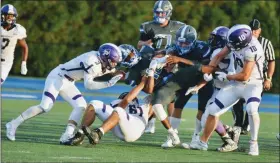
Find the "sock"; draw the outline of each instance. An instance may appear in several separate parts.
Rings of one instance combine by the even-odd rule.
[[[66,128],[66,131],[65,132],[70,135],[73,135],[76,127],[74,124],[70,123],[69,122]]]
[[[154,125],[156,120],[156,119],[157,118],[153,118],[147,123],[152,124]]]
[[[226,131],[222,123],[220,122],[222,121],[218,121],[215,131],[221,136],[225,134],[226,132]]]
[[[69,120],[73,120],[74,121],[78,124],[80,123],[80,118],[81,120],[82,115],[84,112],[85,108],[81,107],[77,107],[73,109],[70,115]]]
[[[13,119],[13,124],[16,128],[26,120],[35,116],[43,112],[43,110],[38,106],[40,105],[35,105],[37,106],[33,106],[29,108],[25,111],[19,116],[14,120]]]
[[[175,132],[173,128],[172,127],[168,129],[168,133],[174,133]]]
[[[102,135],[106,134],[104,132],[104,130],[101,126],[99,129],[101,131]]]
[[[180,124],[181,120],[180,118],[173,117],[169,117],[169,120],[171,125],[174,130],[176,130]]]
[[[201,122],[200,120],[196,119],[196,123],[195,127],[194,136],[199,135],[202,129]]]
[[[260,120],[259,113],[256,113],[252,115],[249,115],[248,119],[249,118],[250,131],[251,135],[251,140],[256,141],[257,141],[258,137],[258,133],[260,124]]]

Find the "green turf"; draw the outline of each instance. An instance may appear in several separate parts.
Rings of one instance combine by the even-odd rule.
[[[221,141],[215,133],[211,139],[208,151],[200,151],[186,150],[179,147],[171,149],[161,149],[160,145],[166,140],[167,132],[157,120],[156,124],[156,133],[152,135],[145,134],[137,141],[133,143],[126,143],[117,139],[110,133],[106,134],[102,139],[101,143],[94,147],[88,144],[87,139],[84,144],[78,147],[63,146],[58,143],[61,135],[64,131],[67,120],[71,109],[69,105],[64,102],[57,102],[51,112],[34,118],[26,122],[18,128],[16,136],[16,142],[11,142],[6,139],[5,134],[5,126],[6,122],[16,117],[30,106],[38,103],[38,101],[12,100],[3,99],[2,102],[2,123],[1,128],[2,140],[2,161],[5,162],[117,162],[207,162],[279,162],[279,141],[274,137],[279,131],[279,114],[261,113],[261,124],[259,138],[260,156],[254,157],[247,155],[249,144],[249,136],[242,136],[240,144],[241,150],[229,153],[219,153],[214,150],[221,145]],[[185,110],[182,122],[179,129],[179,135],[182,142],[190,141],[194,126],[196,110]],[[231,124],[233,120],[230,112],[222,116],[222,120],[227,123]],[[100,121],[96,121],[94,127],[102,123]]]

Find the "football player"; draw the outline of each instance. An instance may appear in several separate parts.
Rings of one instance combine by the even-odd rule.
[[[188,67],[192,66],[188,63],[184,62],[186,59],[193,62],[201,64],[207,64],[210,60],[211,49],[206,42],[201,41],[197,40],[197,34],[195,28],[189,25],[183,25],[176,33],[176,41],[175,45],[171,47],[167,50],[169,54],[175,54],[168,58],[168,63],[178,64],[178,69],[180,70],[177,74],[183,75],[178,77],[178,82],[182,85],[186,82],[198,83],[202,79],[200,73],[195,77],[191,79],[181,79],[185,75],[187,76],[190,71]],[[169,119],[172,126],[176,131],[180,123],[182,111],[185,105],[188,101],[191,98],[192,94],[185,96],[186,89],[195,85],[190,85],[186,84],[186,86],[179,87],[183,89],[177,90],[176,94],[175,109],[172,115]],[[213,87],[211,82],[209,82],[203,88],[199,90],[198,95],[198,112],[196,118],[196,131],[193,137],[193,139],[197,136],[201,127],[200,123],[201,117],[205,109],[205,107],[213,92]],[[171,139],[168,138],[166,142],[163,145],[163,147],[173,147]],[[169,88],[171,89],[167,91],[171,91],[173,88]],[[177,89],[174,85],[174,90]],[[195,72],[191,72],[194,74],[195,74]],[[186,67],[186,72],[184,72],[185,70]]]
[[[223,72],[216,72],[217,78],[222,81],[228,81],[228,84],[219,91],[213,103],[208,106],[209,111],[209,115],[207,119],[205,128],[203,134],[200,138],[200,141],[195,141],[189,146],[193,149],[207,150],[208,146],[207,143],[216,125],[220,115],[225,112],[224,110],[241,98],[244,98],[246,102],[246,110],[249,115],[249,121],[251,136],[249,154],[254,156],[259,155],[259,151],[257,139],[258,137],[258,132],[260,123],[260,119],[258,109],[261,99],[263,76],[262,72],[264,60],[264,53],[261,45],[256,38],[252,36],[251,28],[247,25],[239,24],[231,27],[228,33],[227,38],[228,44],[211,60],[210,65],[217,66],[220,61],[231,51],[234,59],[234,68],[236,73],[231,75]]]
[[[2,41],[1,62],[1,85],[3,84],[7,77],[10,71],[13,64],[15,48],[17,44],[22,48],[22,53],[21,74],[26,76],[27,72],[27,68],[26,64],[28,56],[28,46],[25,40],[26,36],[27,37],[25,28],[19,24],[16,23],[16,19],[18,15],[16,8],[13,5],[9,4],[5,4],[1,9],[1,37]]]
[[[77,145],[82,144],[85,135],[88,137],[90,144],[97,144],[101,138],[104,134],[111,130],[115,136],[122,140],[127,142],[131,142],[135,141],[140,138],[143,133],[148,121],[148,113],[152,110],[148,102],[147,102],[140,106],[137,97],[136,97],[139,93],[144,87],[147,78],[143,78],[145,81],[136,86],[130,93],[126,92],[122,93],[118,98],[118,100],[111,101],[110,105],[105,105],[102,101],[94,100],[90,102],[86,110],[82,123],[82,130],[78,131],[72,141],[69,145]],[[88,127],[95,121],[96,115],[103,123],[100,127],[92,130]]]
[[[112,130],[115,136],[116,136],[122,140],[129,142],[136,141],[143,133],[148,121],[148,112],[152,113],[150,105],[149,106],[150,101],[150,97],[148,96],[145,101],[145,105],[139,106],[137,96],[140,92],[142,90],[147,93],[151,93],[153,91],[155,84],[154,73],[159,64],[155,61],[157,60],[153,60],[149,69],[146,74],[142,76],[140,83],[129,92],[124,93],[119,96],[119,100],[114,101],[109,105],[102,104],[104,102],[94,100],[90,102],[90,103],[86,110],[82,123],[82,129],[77,132],[75,136],[72,140],[74,140],[67,145],[77,145],[81,144],[83,140],[85,135],[88,137],[91,144],[97,144],[103,135],[110,130]],[[96,116],[102,121],[104,122],[100,128],[91,131],[89,127],[94,121]],[[126,52],[131,53],[132,47],[125,44],[120,46],[123,52],[126,53]],[[123,65],[129,65],[127,62]]]
[[[237,126],[230,129],[230,130],[229,134],[221,122],[218,122],[218,124],[215,130],[219,135],[224,143],[221,147],[217,149],[218,151],[223,152],[227,152],[232,151],[238,148],[237,145],[239,137],[241,130],[241,128]],[[211,55],[211,59],[214,58],[217,53],[220,52],[227,42],[227,38],[226,37],[229,30],[228,28],[223,26],[218,26],[220,27],[216,27],[210,34],[210,38],[209,36],[208,42],[211,47],[213,52]],[[218,65],[219,69],[224,71],[228,73],[235,73],[235,71],[230,64],[235,64],[230,61],[230,55],[224,58]],[[207,109],[207,106],[214,102],[216,95],[220,89],[224,87],[227,83],[214,78],[214,83],[213,81],[214,88],[214,92],[212,96],[208,102],[206,107]],[[200,132],[205,125],[206,118],[208,117],[209,113],[210,112],[206,109],[201,119],[201,126],[202,126],[199,131],[195,131],[194,135],[197,134],[192,141],[196,141],[198,136],[198,132]],[[204,81],[200,83],[200,84],[188,89],[186,95],[190,93],[197,93],[199,89],[205,85],[207,83]],[[190,147],[188,143],[184,143],[181,145],[185,148],[189,149]],[[204,78],[210,78],[211,81],[213,79],[212,74]]]
[[[87,106],[87,104],[81,93],[75,85],[75,81],[83,79],[85,88],[92,90],[106,88],[114,85],[123,75],[121,74],[115,76],[108,81],[104,82],[98,82],[94,81],[95,78],[104,74],[109,73],[115,71],[115,66],[122,61],[122,54],[119,48],[115,45],[111,43],[105,43],[99,47],[99,51],[91,51],[83,54],[63,64],[61,64],[52,70],[47,77],[45,83],[44,91],[43,91],[41,103],[38,105],[33,106],[29,108],[21,114],[15,119],[11,121],[6,124],[7,131],[6,134],[8,139],[15,142],[15,135],[17,127],[24,122],[29,119],[40,114],[49,112],[52,108],[58,94],[62,96],[64,100],[65,100],[73,107],[73,111],[70,115],[67,127],[65,133],[63,133],[60,139],[60,144],[67,144],[70,139],[74,136],[74,131],[79,122],[82,115],[84,111]]]
[[[172,15],[173,8],[171,2],[167,0],[160,0],[155,2],[153,9],[153,20],[151,21],[145,22],[140,25],[140,39],[137,46],[143,54],[142,58],[147,58],[151,59],[153,53],[148,53],[147,51],[151,49],[155,51],[161,50],[165,49],[173,44],[175,40],[176,31],[182,26],[185,24],[179,21],[170,20],[170,19]],[[146,130],[144,131],[147,133],[154,133],[155,131],[155,122],[156,118],[154,116],[149,122],[149,123]],[[168,111],[169,115],[173,112],[174,108],[174,104],[170,104],[172,105],[168,106]]]

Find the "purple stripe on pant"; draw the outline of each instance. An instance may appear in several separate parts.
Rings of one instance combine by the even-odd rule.
[[[104,114],[106,110],[106,106],[103,102],[103,106],[102,111]]]
[[[256,97],[252,97],[248,99],[246,104],[250,103],[251,102],[260,102],[260,99]]]
[[[71,99],[75,100],[79,98],[79,97],[83,97],[81,96],[83,95],[79,94],[75,96]]]
[[[224,108],[224,106],[216,97],[214,101],[219,108],[222,109]]]
[[[55,102],[55,98],[51,93],[46,91],[45,93],[44,91],[44,95],[52,99],[53,103]]]

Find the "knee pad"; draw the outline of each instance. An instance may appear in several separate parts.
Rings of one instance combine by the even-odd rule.
[[[217,104],[213,102],[213,103],[208,106],[207,109],[209,114],[214,116],[218,116],[220,111],[221,111],[221,110]],[[207,117],[206,118],[207,120]]]
[[[249,102],[251,103],[247,103],[246,106],[246,110],[248,114],[249,115],[253,115],[258,113],[259,104],[261,103],[257,102]]]
[[[83,108],[83,110],[85,110],[87,106],[87,103],[84,98],[78,98],[75,102],[74,106],[72,107],[77,108]]]
[[[50,100],[49,99],[41,101],[40,105],[39,106],[44,112],[48,112],[52,109],[53,105],[53,102]]]
[[[153,110],[160,121],[162,121],[167,118],[167,115],[163,107],[164,106],[160,104],[156,104],[152,106]]]
[[[105,106],[105,104],[101,101],[97,100],[93,100],[88,103],[93,106],[93,107],[96,112],[101,111],[102,111],[102,110]]]

